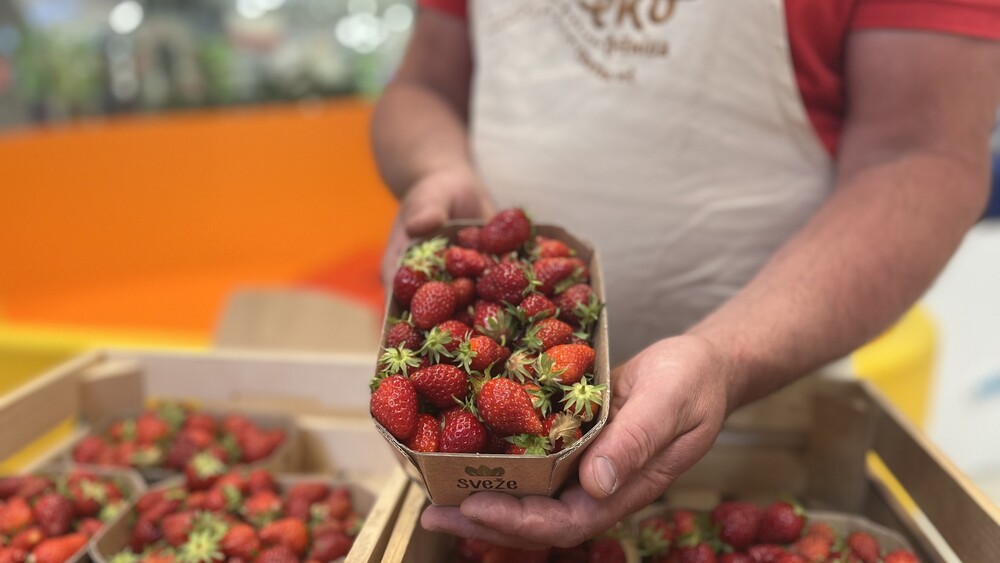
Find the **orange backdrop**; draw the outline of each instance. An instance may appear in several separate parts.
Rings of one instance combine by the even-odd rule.
[[[138,117],[0,134],[0,319],[10,322],[146,328],[202,332],[210,330],[227,293],[240,285],[281,284],[320,280],[328,287],[380,307],[382,296],[377,277],[378,260],[396,205],[378,179],[368,144],[369,104],[351,100],[283,106]]]

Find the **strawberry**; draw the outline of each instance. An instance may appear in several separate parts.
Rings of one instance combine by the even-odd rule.
[[[412,324],[402,321],[394,323],[387,334],[386,343],[386,348],[406,348],[414,351],[420,348],[423,343],[423,338],[418,330]]]
[[[170,432],[170,428],[167,423],[156,414],[151,412],[147,412],[140,415],[135,421],[136,429],[135,427],[136,443],[143,445],[151,445],[167,437]]]
[[[53,482],[49,479],[45,477],[34,475],[25,475],[21,483],[21,486],[18,490],[15,496],[28,500],[32,499],[36,496],[53,486]]]
[[[539,235],[535,237],[535,245],[531,252],[532,257],[537,259],[542,258],[568,257],[573,255],[573,250],[568,247],[565,243],[559,240]]]
[[[717,561],[715,554],[710,546],[705,543],[700,543],[694,546],[688,546],[680,547],[678,555],[678,563],[716,563]]]
[[[418,352],[423,355],[430,358],[434,362],[441,362],[441,356],[452,357],[462,341],[472,335],[472,330],[466,325],[456,320],[448,320],[438,325],[430,330],[424,343]]]
[[[673,526],[675,539],[680,540],[698,533],[695,516],[692,512],[685,510],[676,510],[671,515],[671,521]]]
[[[172,442],[167,451],[164,462],[165,466],[172,469],[182,470],[192,457],[200,451],[204,446],[199,446],[199,440],[198,435],[186,432],[182,432],[175,437]]]
[[[92,538],[103,528],[104,524],[101,520],[94,518],[88,518],[81,520],[77,526],[77,532],[83,533]]]
[[[818,536],[827,540],[830,545],[836,542],[837,538],[836,534],[828,524],[821,522],[813,522],[808,525],[805,535],[808,536]]]
[[[23,563],[27,558],[27,553],[25,549],[19,548],[8,547],[4,548],[0,548],[0,563]]]
[[[226,466],[220,459],[210,452],[206,451],[198,454],[189,461],[184,470],[188,489],[192,491],[206,490],[212,486],[215,482],[226,470]]]
[[[584,283],[582,262],[579,258],[556,257],[554,258],[540,258],[532,264],[534,276],[538,283],[534,289],[546,296],[551,296],[555,294],[559,284],[575,285],[573,282]]]
[[[573,334],[573,328],[568,324],[560,320],[552,318],[546,318],[539,321],[528,329],[523,340],[522,344],[532,351],[545,351],[555,346],[568,343],[570,338]]]
[[[552,447],[550,442],[547,437],[536,435],[524,434],[520,434],[515,436],[510,436],[505,439],[508,443],[505,453],[512,455],[546,455],[551,451]]]
[[[479,246],[482,251],[489,254],[501,254],[517,250],[530,239],[532,232],[532,226],[531,222],[522,209],[512,208],[500,211],[481,228],[479,239]]]
[[[619,541],[612,537],[604,537],[591,541],[588,546],[587,563],[625,563],[627,560],[624,549]]]
[[[493,546],[487,541],[480,539],[458,537],[457,540],[456,551],[463,559],[474,561],[480,561]]]
[[[476,399],[476,405],[483,420],[490,429],[499,434],[505,436],[520,434],[531,434],[540,435],[543,431],[542,423],[532,404],[532,399],[522,387],[512,380],[500,377],[488,380],[483,385]]]
[[[73,451],[73,459],[79,463],[88,463],[93,464],[97,462],[107,447],[103,439],[97,436],[90,435],[84,438],[78,442]],[[7,497],[0,493],[0,498],[7,498]]]
[[[776,559],[776,563],[809,563],[806,559],[800,555],[795,553],[784,553]]]
[[[757,535],[761,516],[759,508],[752,504],[741,502],[723,502],[712,511],[710,517],[712,524],[718,527],[719,539],[731,546],[736,550],[743,550],[754,542]]]
[[[230,487],[242,494],[245,494],[248,490],[248,482],[246,477],[239,471],[235,470],[231,470],[218,479],[215,484],[215,488],[220,488]]]
[[[404,308],[409,307],[418,288],[427,282],[429,278],[428,273],[405,266],[399,268],[394,276],[393,285],[393,295],[398,304]]]
[[[162,532],[155,519],[143,515],[137,519],[136,523],[132,528],[129,541],[129,545],[132,550],[137,553],[142,552],[146,546],[150,545],[158,541],[163,537]]]
[[[850,549],[852,554],[856,555],[864,563],[877,563],[880,558],[880,547],[877,541],[870,534],[860,531],[856,531],[849,535],[846,542]]]
[[[409,449],[419,452],[439,452],[441,436],[441,429],[439,421],[433,416],[426,414],[419,414],[417,418],[416,429],[412,437],[405,444]]]
[[[309,544],[309,535],[307,525],[301,520],[286,517],[266,525],[260,530],[259,535],[262,544],[269,547],[278,545],[285,546],[298,556],[303,556]]]
[[[479,296],[485,300],[515,304],[519,304],[522,300],[526,291],[530,285],[529,279],[525,272],[525,268],[521,263],[503,262],[488,268],[479,278],[476,284],[476,289]]]
[[[19,476],[11,476],[7,477],[0,477],[0,501],[6,500],[16,494],[22,485],[24,477]]]
[[[787,502],[777,501],[768,506],[762,515],[757,539],[759,543],[787,544],[796,541],[800,536],[805,523],[805,519],[800,509]]]
[[[794,551],[801,555],[810,563],[823,562],[830,556],[833,540],[819,534],[808,533],[795,543],[793,547]]]
[[[560,344],[547,349],[539,358],[539,367],[537,371],[540,381],[550,381],[564,385],[572,385],[580,381],[582,377],[592,369],[596,355],[594,349],[584,344]]]
[[[289,500],[293,499],[302,498],[306,500],[310,503],[318,502],[327,496],[331,492],[328,484],[320,482],[300,482],[293,485],[288,491],[286,496]]]
[[[546,563],[549,559],[550,549],[534,550],[530,550],[498,546],[492,546],[482,558],[482,563],[509,563],[513,562],[524,563]]]
[[[662,516],[653,516],[640,521],[638,529],[638,535],[636,539],[637,546],[641,554],[654,557],[665,556],[669,553],[673,538],[674,531],[672,523]]]
[[[34,547],[31,553],[34,563],[62,563],[70,559],[75,553],[83,548],[90,539],[85,535],[80,533],[71,534],[44,540]]]
[[[498,435],[487,428],[486,431],[486,439],[484,444],[480,453],[500,454],[504,454],[507,452],[510,443],[502,436]]]
[[[474,316],[472,325],[478,333],[489,337],[505,345],[507,340],[513,337],[516,330],[512,316],[498,303],[479,299],[474,306]]]
[[[575,416],[562,413],[552,413],[543,420],[543,431],[550,441],[552,446],[553,450],[557,452],[571,446],[577,441],[582,438],[581,419]]]
[[[327,498],[322,502],[325,510],[327,518],[332,519],[342,520],[350,516],[353,511],[353,507],[350,495],[350,491],[345,487],[340,487],[331,491]]]
[[[269,491],[273,492],[277,491],[277,486],[271,473],[263,469],[254,469],[247,476],[247,490],[251,493],[257,493],[263,491]]]
[[[451,318],[457,308],[457,299],[454,291],[448,283],[437,281],[432,281],[426,283],[416,290],[410,305],[410,310],[414,327],[423,330],[427,330],[438,324]]]
[[[174,547],[178,547],[187,541],[192,529],[195,514],[192,510],[167,515],[161,522],[161,529],[163,536],[167,543]]]
[[[520,382],[528,382],[532,380],[536,377],[535,368],[535,364],[537,360],[537,355],[525,349],[519,349],[510,354],[504,364],[505,375]],[[533,387],[537,390],[537,384]],[[536,408],[540,406],[536,403]]]
[[[476,284],[472,279],[464,277],[453,279],[450,283],[456,297],[456,308],[460,310],[464,309],[473,303],[476,297]]]
[[[21,497],[14,497],[1,507],[0,505],[0,534],[10,536],[34,523],[34,519],[32,510],[27,501]]]
[[[479,277],[490,264],[492,262],[475,250],[454,246],[448,248],[445,252],[445,267],[447,272],[456,278],[462,277],[475,278]]]
[[[742,553],[728,553],[721,555],[718,559],[718,563],[755,563],[753,559],[749,555]]]
[[[9,542],[8,547],[29,551],[46,537],[41,528],[37,526],[32,526],[17,533]]]
[[[220,541],[220,548],[223,554],[228,558],[240,558],[250,562],[260,549],[260,542],[254,529],[250,525],[241,523],[231,525]]]
[[[336,560],[347,555],[353,544],[353,539],[345,533],[339,532],[332,532],[316,537],[314,540],[307,559],[319,561],[331,561]]]
[[[417,409],[417,394],[412,382],[403,376],[396,375],[383,379],[376,390],[372,393],[370,402],[372,415],[388,432],[398,439],[405,442],[412,436],[416,429]]]
[[[237,443],[242,456],[240,460],[245,463],[252,463],[263,459],[272,454],[277,447],[285,440],[285,431],[279,428],[271,429],[260,429],[255,426],[250,426],[242,434],[237,437]]]
[[[539,293],[529,293],[521,302],[518,307],[525,321],[532,322],[545,318],[553,317],[557,314],[557,309],[554,303],[547,297]]]
[[[188,415],[183,424],[183,429],[199,429],[210,434],[216,434],[218,429],[218,424],[215,419],[211,415],[204,413],[199,413],[193,412]]]
[[[900,549],[889,553],[883,558],[883,563],[919,563],[919,559],[912,552]]]
[[[574,326],[589,325],[597,320],[600,309],[600,304],[590,285],[581,283],[572,286],[554,297],[553,302],[559,310],[558,318]]]
[[[480,227],[471,226],[462,228],[456,233],[456,244],[461,247],[476,250],[480,249],[479,248],[481,229]]]
[[[754,563],[774,563],[787,552],[782,546],[768,543],[761,543],[751,546],[747,549],[747,553]]]
[[[510,355],[509,349],[499,344],[489,337],[481,335],[476,335],[461,343],[456,353],[456,357],[463,367],[470,372],[484,372],[492,366],[503,366]]]
[[[41,496],[36,500],[33,510],[34,518],[45,534],[50,537],[66,534],[70,529],[75,514],[74,505],[70,500],[58,493],[52,492]]]
[[[278,545],[261,551],[258,556],[254,559],[254,563],[299,563],[300,559],[292,550],[282,545]]]
[[[482,424],[476,416],[466,410],[456,409],[443,416],[443,426],[440,441],[440,451],[450,453],[478,453],[483,449],[486,438],[486,431]]]
[[[254,524],[265,523],[270,521],[277,517],[281,510],[282,506],[281,499],[272,490],[264,488],[250,494],[249,498],[245,502],[242,509],[243,514],[247,520]]]

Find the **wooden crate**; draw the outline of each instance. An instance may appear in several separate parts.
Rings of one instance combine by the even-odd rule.
[[[191,401],[207,409],[220,411],[234,409],[250,413],[282,415],[292,419],[298,438],[294,453],[281,469],[288,472],[325,474],[369,488],[378,495],[347,561],[380,560],[409,480],[397,464],[394,455],[374,427],[368,413],[368,381],[371,369],[371,359],[348,356],[217,352],[207,353],[101,350],[75,358],[0,399],[0,460],[11,456],[54,429],[69,425],[72,430],[36,456],[24,469],[37,469],[65,457],[68,448],[96,422],[111,414],[137,408],[150,399],[173,399]]]

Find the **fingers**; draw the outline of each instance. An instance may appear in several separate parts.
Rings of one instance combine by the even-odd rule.
[[[497,545],[527,549],[541,549],[547,545],[533,543],[522,538],[515,537],[493,529],[477,521],[464,516],[458,507],[429,506],[423,513],[421,519],[421,524],[426,530],[445,532],[464,537],[481,539]]]
[[[418,237],[426,235],[441,227],[450,217],[451,201],[451,193],[443,190],[428,189],[418,186],[406,197],[400,210],[400,215],[406,234],[411,237]]]

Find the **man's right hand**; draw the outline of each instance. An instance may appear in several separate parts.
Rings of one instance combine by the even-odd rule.
[[[423,177],[410,188],[402,201],[389,238],[382,264],[382,279],[386,288],[390,287],[400,257],[412,238],[428,235],[443,225],[446,221],[454,219],[487,219],[495,213],[495,206],[471,170],[459,169],[450,169],[433,173]]]

